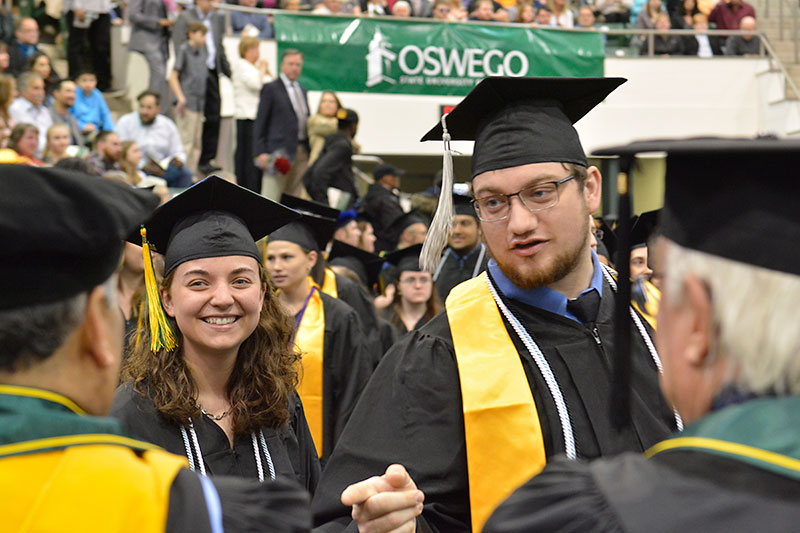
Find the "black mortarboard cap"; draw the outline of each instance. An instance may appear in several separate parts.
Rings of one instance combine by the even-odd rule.
[[[341,211],[322,203],[304,199],[284,193],[280,199],[280,203],[297,211],[303,214],[310,214],[325,218],[338,219]]]
[[[642,213],[642,214],[636,217],[631,226],[631,235],[630,240],[632,248],[636,248],[646,246],[650,238],[656,230],[661,209]]]
[[[355,272],[367,287],[372,287],[377,281],[382,266],[385,260],[379,256],[337,240],[334,240],[328,259],[331,265],[339,265],[344,266]]]
[[[398,250],[386,255],[384,259],[391,264],[395,266],[396,275],[399,276],[400,273],[404,271],[420,271],[422,270],[419,265],[419,256],[422,249],[422,244],[418,244]]]
[[[145,225],[149,244],[165,256],[165,276],[184,262],[200,258],[239,255],[252,257],[261,263],[261,256],[254,242],[285,224],[300,217],[295,211],[217,176],[211,176],[189,188],[158,208]],[[141,243],[138,232],[132,242]]]
[[[786,244],[800,242],[800,194],[796,166],[800,151],[800,141],[771,139],[696,138],[683,140],[639,142],[598,151],[598,155],[620,154],[626,156],[649,152],[666,152],[665,200],[660,223],[660,233],[681,246],[743,263],[800,276],[800,248]]]
[[[614,262],[618,248],[618,242],[615,231],[608,223],[605,218],[600,218],[600,228],[603,232],[603,237],[601,240],[605,246],[609,255],[608,258]]]
[[[0,309],[13,309],[62,300],[87,291],[107,280],[119,266],[124,239],[148,217],[158,204],[158,197],[149,192],[136,189],[119,183],[69,171],[16,165],[2,165],[0,185]]]
[[[324,250],[331,239],[337,227],[336,219],[322,217],[311,214],[302,214],[300,219],[292,222],[282,227],[269,235],[269,242],[280,241],[286,241],[294,243],[306,250],[313,251],[319,251]]]
[[[428,222],[424,216],[416,210],[414,210],[399,216],[392,221],[387,229],[387,230],[396,241],[404,230],[410,226],[417,223],[422,223],[427,226]]]
[[[477,219],[477,214],[472,204],[472,200],[470,197],[458,194],[453,194],[453,198],[454,212],[455,215],[464,215],[471,216]]]
[[[472,158],[472,178],[484,172],[533,163],[550,162],[563,162],[587,166],[586,156],[573,125],[626,80],[622,78],[585,78],[545,77],[537,78],[489,77],[482,80],[446,117],[446,125],[452,140],[475,140]],[[443,126],[438,122],[421,140],[442,140]]]

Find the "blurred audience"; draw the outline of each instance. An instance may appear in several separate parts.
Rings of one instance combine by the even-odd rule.
[[[71,143],[70,127],[63,123],[54,123],[48,130],[46,136],[46,143],[43,151],[42,160],[45,164],[53,165],[62,159],[69,156],[67,150]]]
[[[52,119],[48,108],[44,106],[45,91],[43,80],[39,74],[30,70],[20,75],[17,81],[20,95],[14,100],[9,109],[10,116],[16,124],[26,123],[35,126],[40,136],[38,144],[39,148],[36,153],[40,156],[46,141],[46,132],[52,124]]]

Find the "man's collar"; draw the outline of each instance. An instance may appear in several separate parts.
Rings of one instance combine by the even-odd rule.
[[[561,293],[546,287],[540,287],[533,289],[523,289],[517,286],[504,274],[495,260],[491,258],[488,264],[489,271],[498,288],[506,297],[565,317],[580,322],[576,317],[567,311],[567,297]],[[602,268],[595,252],[591,250],[593,269],[592,279],[589,287],[583,291],[581,295],[595,289],[602,298],[603,281]]]

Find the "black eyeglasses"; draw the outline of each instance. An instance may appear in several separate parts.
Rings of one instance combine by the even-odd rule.
[[[575,178],[574,174],[557,181],[538,183],[524,188],[516,193],[507,195],[503,194],[492,195],[473,199],[472,203],[478,217],[481,221],[488,222],[500,221],[506,219],[509,215],[512,197],[518,196],[522,204],[531,212],[537,212],[549,209],[557,205],[559,200],[559,186]]]

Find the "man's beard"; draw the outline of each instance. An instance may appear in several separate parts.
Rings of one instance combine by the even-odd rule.
[[[522,271],[515,265],[505,263],[493,253],[493,256],[504,275],[516,286],[523,289],[531,289],[548,286],[562,279],[575,270],[584,256],[589,233],[588,228],[584,238],[575,248],[562,250],[554,259],[552,266],[547,270]]]
[[[153,124],[157,116],[158,115],[154,115],[153,117],[146,121],[143,119],[141,115],[140,116],[140,120],[142,125],[149,125]]]

